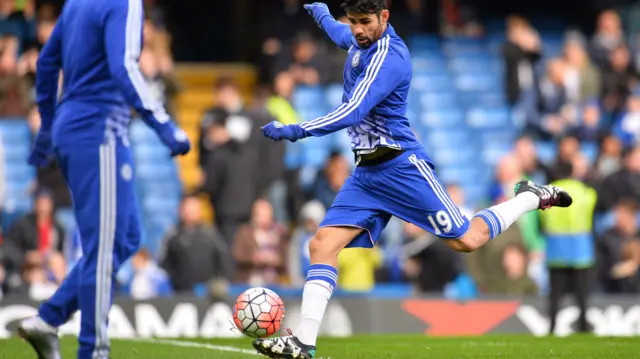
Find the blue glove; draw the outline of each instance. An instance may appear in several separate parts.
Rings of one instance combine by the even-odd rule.
[[[308,4],[304,5],[304,9],[308,11],[308,12],[313,18],[316,22],[320,28],[324,30],[321,24],[322,18],[326,16],[331,16],[328,8],[326,4],[318,2],[314,2],[316,3]]]
[[[185,132],[181,129],[177,127],[171,122],[167,122],[155,130],[163,143],[169,148],[171,152],[171,156],[184,155],[188,153],[191,149],[191,145],[189,140]]]
[[[32,166],[38,167],[47,165],[51,156],[53,155],[53,150],[51,140],[51,136],[49,132],[45,132],[39,131],[36,137],[35,141],[34,146],[31,153],[28,158],[28,164]]]
[[[278,121],[274,121],[262,127],[261,128],[264,136],[273,140],[278,141],[284,139],[294,142],[300,139],[307,137],[308,133],[297,124],[289,125],[284,125]]]

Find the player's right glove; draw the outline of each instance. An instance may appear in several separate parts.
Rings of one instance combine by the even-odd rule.
[[[190,142],[186,134],[183,130],[176,126],[172,122],[168,122],[158,127],[157,132],[162,142],[169,148],[171,152],[171,156],[183,155],[187,154],[190,150],[191,146]]]
[[[305,4],[304,7],[313,18],[320,28],[324,30],[321,24],[322,20],[325,16],[331,16],[330,12],[326,4],[317,2],[310,4]]]
[[[51,140],[51,136],[49,132],[39,131],[36,137],[32,151],[28,159],[28,165],[39,167],[47,164],[51,155],[53,154],[53,150]]]

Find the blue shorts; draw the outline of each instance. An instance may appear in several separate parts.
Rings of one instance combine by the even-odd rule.
[[[392,216],[414,224],[444,239],[457,239],[463,237],[469,228],[469,221],[452,201],[435,175],[432,164],[423,148],[410,150],[391,160],[378,165],[363,167],[359,165],[345,182],[319,227],[346,226],[364,229],[347,247],[359,247],[372,248],[383,230]]]

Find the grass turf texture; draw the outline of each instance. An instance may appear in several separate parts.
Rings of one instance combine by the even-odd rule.
[[[623,359],[640,358],[640,337],[614,338],[587,336],[574,336],[558,338],[513,335],[455,338],[431,337],[408,335],[387,335],[383,336],[358,336],[350,338],[321,338],[316,358],[347,359],[393,358],[414,359],[512,358],[516,359],[539,358],[585,359],[589,358],[600,359],[618,358]],[[215,340],[194,339],[156,342],[148,341],[112,340],[112,359],[212,359],[217,358],[231,359],[262,358],[262,356],[249,354],[252,350],[250,339]],[[31,358],[36,357],[27,344],[16,337],[8,340],[0,340],[0,359]],[[76,358],[76,340],[72,337],[65,337],[62,341],[62,357],[65,359]],[[233,351],[235,348],[246,351],[246,353]],[[228,352],[220,348],[231,348]]]

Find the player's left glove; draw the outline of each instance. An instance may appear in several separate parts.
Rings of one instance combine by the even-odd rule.
[[[322,20],[325,16],[331,16],[330,12],[326,4],[318,2],[313,3],[304,5],[304,9],[308,11],[308,12],[313,18],[320,28],[323,29],[322,24],[321,26]]]
[[[36,137],[32,151],[28,159],[28,164],[37,167],[44,166],[49,163],[49,159],[53,154],[53,150],[51,140],[51,136],[49,132],[39,131]]]
[[[185,132],[181,129],[169,121],[161,126],[156,130],[160,138],[165,145],[169,148],[171,152],[171,156],[184,155],[188,153],[191,149],[191,145],[189,140]]]
[[[308,136],[307,132],[300,127],[300,126],[296,124],[290,125],[284,125],[278,121],[274,121],[262,127],[261,128],[264,136],[273,140],[278,141],[284,139],[294,142],[300,139],[304,138]]]

